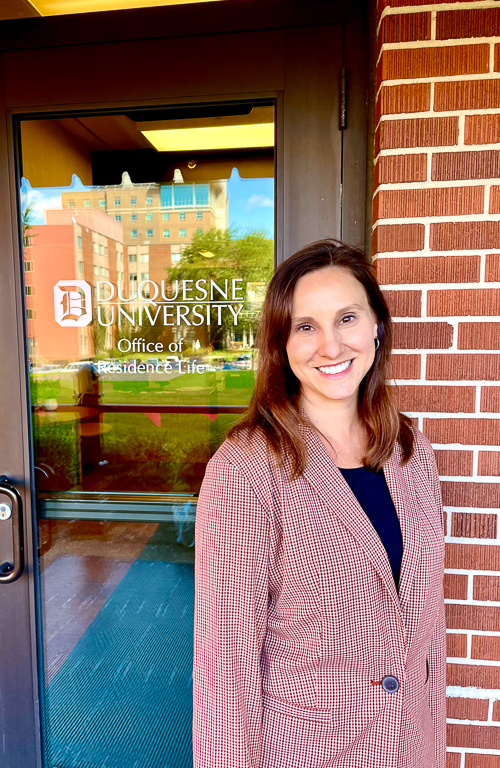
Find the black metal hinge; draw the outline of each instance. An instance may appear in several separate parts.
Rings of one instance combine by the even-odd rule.
[[[339,121],[339,128],[343,131],[347,126],[347,69],[343,66],[340,72],[340,98]]]

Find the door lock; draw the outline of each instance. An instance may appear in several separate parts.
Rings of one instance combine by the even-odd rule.
[[[12,514],[12,507],[8,504],[4,503],[0,503],[0,521],[7,520],[11,518]]]

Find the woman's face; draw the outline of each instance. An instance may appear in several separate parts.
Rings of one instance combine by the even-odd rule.
[[[377,320],[371,308],[363,285],[344,268],[328,267],[306,274],[298,280],[293,294],[291,331],[286,348],[290,367],[301,383],[301,393],[311,404],[320,405],[337,401],[344,404],[349,401],[356,402],[360,383],[374,362],[377,331]]]

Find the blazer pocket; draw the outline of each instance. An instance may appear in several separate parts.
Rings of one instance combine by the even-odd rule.
[[[284,715],[310,721],[332,723],[332,711],[329,709],[303,707],[264,693],[263,696],[263,708],[277,712]]]
[[[426,660],[426,677],[425,684],[427,684],[429,679],[429,663],[427,657]]]

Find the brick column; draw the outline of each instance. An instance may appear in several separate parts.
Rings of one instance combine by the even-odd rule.
[[[383,286],[396,322],[393,369],[399,406],[416,419],[435,447],[441,478],[446,517],[447,546],[445,586],[448,634],[448,768],[500,768],[500,544],[498,520],[500,500],[500,3],[490,0],[441,4],[433,0],[378,0],[378,46],[373,226],[373,254],[379,281]]]

